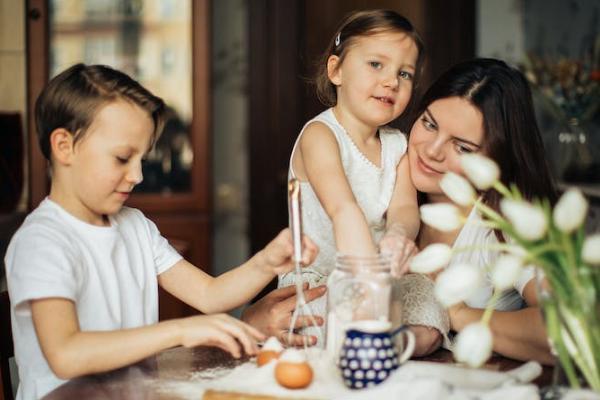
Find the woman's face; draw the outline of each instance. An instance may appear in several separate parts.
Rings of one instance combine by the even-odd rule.
[[[437,100],[430,104],[411,128],[408,151],[411,179],[417,190],[428,194],[429,199],[434,201],[436,197],[445,198],[439,186],[439,182],[445,172],[451,171],[462,175],[462,169],[460,165],[460,156],[465,153],[480,152],[484,136],[483,116],[480,111],[465,99],[458,97],[451,97]]]

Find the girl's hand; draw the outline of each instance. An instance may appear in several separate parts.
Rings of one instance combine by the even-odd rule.
[[[257,340],[266,340],[265,336],[255,328],[226,314],[216,314],[212,315],[203,315],[185,318],[177,321],[180,331],[180,342],[183,347],[193,347],[201,345],[218,347],[229,353],[236,358],[240,358],[242,354],[241,349],[248,355],[255,355],[258,351]]]
[[[293,252],[293,243],[290,229],[286,228],[279,233],[277,237],[270,242],[261,252],[262,262],[259,263],[265,272],[278,275],[291,271],[294,267]],[[302,265],[306,266],[312,263],[318,252],[318,248],[314,242],[306,236],[303,237]]]
[[[242,320],[257,328],[268,336],[274,336],[280,340],[284,345],[302,346],[305,339],[305,335],[293,334],[290,342],[288,342],[288,334],[290,326],[292,314],[295,308],[296,302],[296,294],[295,285],[286,286],[272,291],[255,303],[245,309],[242,315]],[[326,286],[319,286],[309,289],[306,281],[303,285],[305,300],[309,302],[324,295],[326,291]],[[296,322],[295,328],[300,328],[309,324],[308,318],[304,316],[300,316]],[[317,338],[314,336],[308,336],[308,344],[312,345],[316,344]],[[324,321],[322,317],[314,316],[318,325],[322,325]]]
[[[388,229],[379,244],[380,252],[391,256],[391,272],[394,277],[399,277],[405,274],[408,270],[409,266],[408,261],[419,251],[414,241],[408,238],[401,227],[394,225]]]

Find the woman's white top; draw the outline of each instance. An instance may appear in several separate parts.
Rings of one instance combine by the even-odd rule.
[[[481,287],[465,302],[470,308],[485,308],[493,293],[493,286],[490,275],[490,270],[494,265],[500,255],[499,251],[489,248],[499,243],[494,231],[482,224],[482,218],[474,207],[468,217],[466,223],[457,237],[453,246],[454,251],[468,247],[475,247],[470,251],[459,251],[454,254],[447,269],[460,263],[467,263],[481,268],[485,279]],[[534,278],[535,268],[528,266],[523,269],[513,288],[504,292],[495,305],[496,310],[506,311],[517,310],[524,306],[522,294],[527,283]]]
[[[390,318],[395,325],[405,324],[412,325],[420,325],[435,328],[441,332],[444,338],[444,347],[451,348],[451,343],[447,335],[450,328],[448,313],[435,297],[434,292],[434,283],[428,276],[417,274],[407,274],[394,281],[393,288],[391,314]],[[499,244],[494,231],[482,224],[482,218],[474,207],[469,215],[465,224],[459,233],[453,245],[454,255],[446,269],[451,268],[455,265],[466,263],[480,268],[484,277],[482,284],[472,296],[464,302],[470,307],[481,309],[485,308],[493,293],[493,286],[490,275],[490,271],[500,255],[498,251],[489,247]],[[496,310],[507,311],[518,310],[524,306],[523,291],[527,283],[534,278],[535,271],[534,267],[524,267],[513,288],[505,291],[497,301],[495,306]],[[460,251],[469,247],[470,251]]]
[[[295,178],[292,161],[300,139],[307,126],[317,121],[326,125],[334,136],[338,144],[344,171],[355,198],[367,221],[374,243],[378,243],[385,231],[386,214],[392,195],[396,179],[396,168],[407,148],[406,138],[399,130],[385,127],[378,129],[381,143],[381,167],[376,166],[360,151],[346,131],[338,121],[330,108],[309,121],[303,128],[295,143],[290,160],[289,178]],[[319,252],[314,262],[303,270],[303,279],[313,286],[327,283],[326,279],[335,266],[336,249],[332,222],[317,197],[309,182],[300,182],[303,232],[319,246]],[[279,287],[288,286],[295,281],[293,272],[279,276]]]

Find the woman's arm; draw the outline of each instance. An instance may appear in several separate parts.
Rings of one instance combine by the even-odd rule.
[[[137,328],[108,331],[80,331],[75,305],[71,300],[60,298],[47,298],[30,301],[32,317],[37,337],[44,355],[52,371],[61,379],[71,379],[78,376],[106,371],[122,367],[139,361],[162,350],[179,345],[190,347],[201,345],[217,346],[230,353],[236,358],[240,357],[242,348],[248,354],[255,354],[257,350],[256,340],[263,340],[264,336],[254,328],[227,315],[198,316],[181,319],[175,319],[152,325]]]
[[[256,295],[278,274],[288,272],[293,269],[292,256],[292,241],[289,229],[285,229],[263,249],[242,265],[216,277],[212,277],[190,263],[184,260],[179,261],[176,265],[159,275],[158,282],[168,292],[189,305],[205,313],[224,312],[244,304],[250,300]],[[314,259],[318,251],[317,247],[306,235],[303,240],[303,265],[309,265]]]
[[[291,337],[291,343],[288,343],[288,334],[290,326],[292,314],[296,305],[296,289],[294,284],[286,287],[275,289],[256,302],[245,309],[241,317],[243,321],[253,326],[268,336],[274,336],[287,345],[303,346],[305,338],[311,346],[317,343],[317,336],[308,336],[307,338],[303,335],[294,333]],[[326,286],[319,286],[309,289],[308,283],[304,283],[303,287],[305,299],[308,303],[324,295],[326,291]],[[301,328],[309,325],[311,321],[305,316],[302,315],[297,319],[295,328]],[[325,319],[320,316],[314,316],[318,325],[322,325]]]
[[[554,363],[554,358],[550,352],[545,326],[537,300],[534,280],[529,280],[523,291],[523,296],[528,306],[522,309],[514,311],[494,311],[490,321],[490,326],[493,336],[493,350],[505,356],[520,360],[535,360],[541,363],[550,365]],[[468,324],[479,321],[483,314],[484,310],[471,308],[462,303],[450,308],[451,329],[459,332]]]
[[[350,253],[358,255],[370,255],[376,253],[376,248],[373,242],[366,219],[355,198],[344,171],[338,145],[334,136],[326,125],[317,122],[309,125],[303,133],[299,143],[298,164],[293,164],[300,178],[306,178],[312,187],[325,211],[333,223],[336,247],[341,253]]]

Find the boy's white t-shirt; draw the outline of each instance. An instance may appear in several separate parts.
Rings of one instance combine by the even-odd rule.
[[[10,242],[5,259],[9,292],[11,303],[11,316],[16,359],[21,383],[17,393],[17,400],[40,398],[63,382],[54,375],[41,351],[31,317],[30,300],[54,297],[71,299],[75,304],[81,331],[104,331],[133,328],[156,323],[158,319],[158,297],[157,276],[178,262],[182,258],[161,235],[156,226],[138,210],[125,207],[116,215],[109,217],[110,227],[101,227],[88,224],[71,215],[47,197],[26,219]]]

